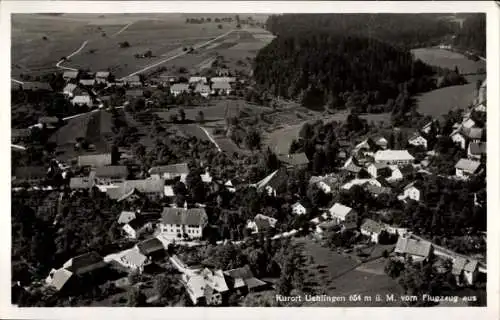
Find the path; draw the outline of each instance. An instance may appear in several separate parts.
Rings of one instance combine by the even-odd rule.
[[[20,145],[12,144],[11,143],[11,147],[15,149],[22,150],[26,150],[26,147]]]
[[[135,23],[133,22],[130,23],[126,25],[121,29],[119,31],[112,35],[112,37],[116,37],[117,36],[123,32],[133,24]]]
[[[207,136],[210,141],[214,144],[219,152],[222,152],[222,150],[214,139],[210,134],[204,127],[200,126],[199,126],[204,132]]]
[[[132,73],[119,79],[119,80],[123,80],[125,79],[144,72],[172,60],[185,55],[189,53],[188,51],[184,51],[180,53],[152,64]],[[193,49],[198,49],[203,47],[217,40],[226,36],[235,31],[236,30],[231,30],[227,32],[208,41],[198,45],[193,46]]]
[[[11,81],[19,84],[24,84],[24,82],[13,79],[11,79]]]
[[[73,56],[77,54],[87,45],[88,41],[89,40],[85,40],[82,44],[80,48],[79,48],[75,51],[66,57],[66,59],[61,59],[58,63],[57,61],[56,67],[59,68],[68,70],[73,71],[77,71],[77,69],[63,66],[61,66],[61,62],[62,63]]]

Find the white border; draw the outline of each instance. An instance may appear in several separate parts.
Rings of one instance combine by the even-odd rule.
[[[321,2],[309,1],[273,2],[263,1],[222,1],[218,2],[178,1],[161,2],[157,1],[105,1],[101,2],[85,1],[4,1],[1,5],[0,28],[0,70],[4,70],[0,76],[0,105],[3,109],[0,114],[1,146],[7,156],[1,158],[2,167],[1,174],[2,181],[10,181],[10,71],[10,13],[50,12],[97,13],[143,13],[166,12],[215,13],[286,13],[290,12],[307,13],[325,12],[358,13],[390,12],[395,13],[444,12],[487,12],[487,47],[488,107],[488,221],[488,308],[482,308],[360,308],[167,308],[18,308],[10,306],[10,245],[11,239],[10,216],[10,183],[1,184],[2,196],[5,204],[4,211],[0,216],[0,226],[2,226],[0,253],[1,260],[0,269],[0,318],[87,319],[94,317],[117,317],[133,319],[157,318],[162,319],[270,319],[279,318],[301,319],[312,316],[319,318],[330,318],[340,316],[355,319],[386,319],[392,316],[408,319],[424,319],[428,317],[462,319],[499,319],[498,308],[500,299],[498,270],[499,266],[499,203],[498,192],[499,188],[498,161],[500,157],[498,143],[499,133],[499,57],[500,53],[499,40],[500,36],[499,7],[492,1],[403,1],[399,2],[387,1],[352,1]]]

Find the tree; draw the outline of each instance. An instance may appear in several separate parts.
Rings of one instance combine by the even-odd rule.
[[[223,29],[223,27],[220,23],[218,26],[218,29]]]
[[[261,142],[261,138],[260,134],[257,130],[252,128],[247,133],[245,137],[245,143],[247,147],[251,150],[260,149]]]
[[[394,279],[395,278],[399,277],[399,276],[404,269],[404,264],[401,262],[397,260],[389,259],[386,264],[384,269],[387,275]]]
[[[202,110],[200,110],[197,115],[196,121],[202,124],[203,124],[205,119],[204,118],[204,114]]]
[[[313,172],[315,172],[317,174],[322,174],[324,170],[326,162],[326,157],[324,152],[321,148],[320,150],[317,150],[313,158],[313,167],[312,165]]]
[[[128,301],[127,305],[130,307],[144,307],[146,304],[146,296],[139,289],[132,287],[128,292],[127,297],[127,301]]]
[[[156,292],[159,296],[161,300],[171,303],[179,298],[180,292],[175,284],[176,282],[172,275],[168,274],[163,274],[156,278],[154,284],[154,288]]]
[[[126,48],[130,47],[130,45],[128,41],[123,41],[125,42],[120,42],[119,44],[120,48]]]
[[[180,108],[182,109],[179,109],[178,114],[181,122],[185,122],[186,118],[186,115],[184,109]]]

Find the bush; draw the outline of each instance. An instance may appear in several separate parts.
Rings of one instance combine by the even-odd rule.
[[[123,41],[125,42],[120,42],[119,44],[120,48],[126,48],[130,47],[130,45],[128,41]]]

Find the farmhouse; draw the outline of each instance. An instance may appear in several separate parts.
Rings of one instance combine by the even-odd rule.
[[[292,213],[296,215],[303,215],[307,213],[307,211],[306,207],[303,206],[300,202],[296,202],[296,203],[292,205]]]
[[[98,71],[95,76],[95,81],[98,83],[102,83],[106,84],[108,81],[110,76],[110,72],[106,71]]]
[[[395,247],[394,251],[397,255],[405,258],[410,257],[412,258],[413,262],[418,262],[426,260],[431,252],[432,246],[430,242],[423,240],[416,239],[412,239],[408,236],[400,236]]]
[[[388,143],[387,139],[386,139],[383,137],[378,137],[374,139],[374,141],[375,145],[382,149],[387,149]]]
[[[98,184],[110,184],[123,182],[127,178],[128,170],[126,166],[110,166],[98,167],[94,169],[96,179]]]
[[[470,160],[474,160],[479,161],[486,153],[486,143],[480,142],[474,142],[469,144],[467,151],[467,155]]]
[[[477,161],[462,158],[462,159],[459,160],[455,166],[456,172],[455,176],[463,179],[467,179],[471,176],[477,173],[481,165],[481,163]]]
[[[385,178],[391,176],[392,172],[391,168],[386,164],[384,163],[373,163],[368,166],[367,170],[370,175],[374,178],[380,177],[384,177]]]
[[[112,160],[111,153],[104,153],[102,154],[83,155],[79,156],[77,161],[79,167],[85,167],[87,166],[95,168],[101,167],[108,166],[112,164]]]
[[[64,263],[63,267],[74,274],[79,275],[93,271],[102,268],[106,266],[106,264],[101,256],[95,252],[90,252],[75,257],[70,259],[65,263]]]
[[[90,87],[94,86],[95,84],[95,79],[80,79],[79,83],[83,86]]]
[[[41,92],[42,91],[53,91],[52,88],[49,83],[41,82],[26,82],[21,85],[22,90],[25,91]]]
[[[79,72],[77,71],[65,71],[63,74],[63,79],[67,81],[73,80],[77,79]]]
[[[199,84],[207,84],[207,78],[205,77],[193,76],[189,78],[188,83],[192,85]]]
[[[264,288],[267,286],[267,283],[255,277],[254,276],[249,266],[245,265],[244,267],[228,270],[224,272],[228,286],[232,290],[238,290],[242,293],[250,292],[254,292]]]
[[[137,216],[136,218],[123,225],[122,229],[128,239],[137,239],[140,231],[145,229],[149,227],[151,230],[152,226],[150,222],[149,224],[142,216]]]
[[[467,138],[472,142],[480,142],[482,138],[483,134],[483,129],[474,127],[475,128],[464,129],[464,133]],[[465,148],[466,147],[462,148],[465,149]]]
[[[277,157],[279,161],[284,163],[289,167],[296,167],[305,166],[310,162],[305,154],[306,153],[293,153],[295,154],[279,155]]]
[[[73,105],[82,106],[92,107],[93,106],[93,102],[92,98],[88,95],[76,95],[71,101],[71,102]]]
[[[337,186],[338,182],[338,180],[335,176],[331,175],[332,176],[324,176],[322,177],[314,176],[310,178],[309,184],[316,184],[316,186],[326,194],[328,194],[332,192]]]
[[[45,280],[45,283],[49,286],[53,288],[57,291],[62,291],[63,289],[68,283],[71,279],[73,275],[73,273],[64,268],[61,268],[56,270],[54,269],[51,270],[48,276]]]
[[[454,143],[459,145],[461,147],[459,148],[465,149],[466,147],[467,139],[465,135],[459,130],[457,129],[458,130],[454,130],[450,135],[451,138]]]
[[[214,82],[212,85],[212,89],[211,93],[213,94],[224,95],[228,95],[230,94],[232,90],[231,86],[229,82],[219,81],[218,82]]]
[[[222,270],[218,270],[212,271],[207,268],[200,271],[192,273],[183,273],[181,279],[191,300],[194,305],[221,305],[224,297],[229,290]]]
[[[170,93],[175,97],[183,93],[187,93],[189,92],[189,88],[188,84],[182,83],[175,83],[177,84],[173,84],[170,88]]]
[[[276,222],[277,224],[277,219],[261,214],[257,214],[254,218],[253,220],[248,220],[246,228],[251,230],[252,233],[258,233],[267,231],[267,230],[275,228]]]
[[[339,224],[343,224],[346,229],[356,228],[357,224],[357,215],[356,211],[349,207],[343,205],[339,203],[335,203],[329,210],[330,215],[333,220]]]
[[[112,199],[122,201],[134,195],[144,195],[153,201],[159,200],[164,197],[164,183],[165,183],[163,179],[144,179],[140,180],[127,180],[120,184],[119,183],[117,188],[110,188],[106,190],[107,195]]]
[[[165,248],[162,242],[157,238],[151,238],[140,242],[136,245],[140,253],[149,258],[153,258],[154,257],[163,255],[165,252]]]
[[[236,82],[236,77],[230,77],[224,76],[222,77],[212,77],[210,80],[210,82],[214,84],[220,82],[225,82],[230,84]]]
[[[370,219],[366,219],[363,223],[360,228],[361,234],[365,235],[369,237],[370,237],[371,242],[378,243],[379,236],[382,231],[384,230],[384,226],[381,224],[375,221]]]
[[[480,104],[475,107],[474,106],[474,111],[479,112],[486,112],[487,109],[485,104],[482,103]]]
[[[129,77],[128,77],[123,81],[130,87],[140,87],[142,86],[142,82],[140,76],[138,75],[134,75]]]
[[[161,166],[151,167],[148,172],[153,179],[159,179],[172,180],[179,177],[180,181],[184,183],[186,178],[189,173],[189,169],[187,163],[181,163],[177,164]]]
[[[462,122],[461,126],[466,129],[469,129],[474,127],[476,123],[475,122],[475,121],[469,118],[467,119],[466,119]]]
[[[413,135],[408,141],[409,144],[415,146],[420,146],[424,148],[425,149],[427,149],[428,140],[421,135],[417,133]]]
[[[416,201],[420,201],[422,198],[423,189],[420,182],[416,181],[409,184],[404,187],[403,195],[401,196],[401,200],[406,199],[410,199]]]
[[[75,89],[77,88],[77,85],[72,83],[68,83],[64,88],[63,90],[63,94],[69,97],[73,97]]]
[[[375,153],[374,159],[376,163],[395,164],[408,164],[413,163],[414,157],[406,150],[380,150]]]
[[[71,190],[88,190],[95,186],[95,181],[94,177],[95,173],[94,172],[90,172],[89,176],[83,177],[71,177],[69,185]]]
[[[203,208],[190,208],[192,209],[164,207],[162,214],[162,221],[160,227],[161,232],[164,237],[171,239],[198,239],[202,238],[204,229],[208,222],[208,216]]]
[[[195,87],[194,92],[197,93],[206,98],[209,96],[211,91],[209,86],[200,82],[198,82]]]
[[[473,285],[475,281],[478,274],[478,260],[472,260],[457,256],[453,260],[452,270],[452,274],[456,276],[457,283],[462,284],[469,285]]]
[[[269,195],[276,196],[279,187],[284,183],[287,178],[287,173],[285,169],[282,168],[275,171],[260,181],[255,184],[252,184],[253,187],[257,188],[257,191],[261,191],[265,190]]]
[[[150,263],[150,260],[146,256],[141,253],[137,247],[133,247],[132,249],[127,250],[123,252],[117,261],[123,266],[133,271],[138,271],[136,272],[143,273],[144,267]]]

